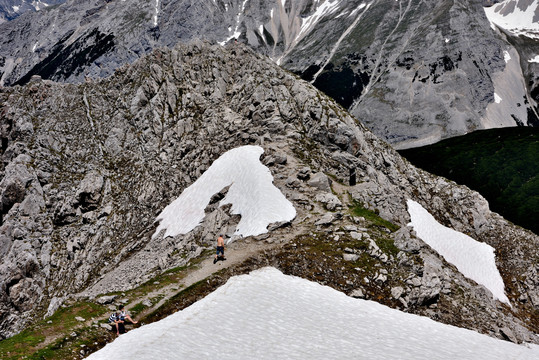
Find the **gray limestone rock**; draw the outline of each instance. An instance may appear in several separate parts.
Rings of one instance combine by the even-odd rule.
[[[400,250],[405,251],[409,253],[418,253],[422,246],[422,242],[416,238],[415,233],[410,227],[404,226],[397,231],[392,235],[394,240],[395,246],[397,246]]]
[[[79,186],[75,195],[75,199],[74,206],[80,206],[85,212],[94,209],[98,206],[102,196],[101,192],[103,188],[104,184],[103,176],[96,171],[90,171],[84,178],[81,182]]]
[[[519,343],[512,330],[506,327],[502,327],[500,330],[500,334],[505,338],[510,341],[514,343]]]
[[[329,193],[318,193],[315,198],[318,202],[322,203],[327,210],[333,211],[338,210],[343,208],[342,203],[336,195]]]
[[[297,174],[297,178],[304,181],[309,179],[310,177],[311,172],[310,168],[306,167],[301,169],[300,169]]]
[[[343,259],[346,261],[354,262],[358,260],[360,255],[356,254],[345,253],[344,255],[343,253]]]
[[[109,304],[113,303],[114,301],[117,297],[117,295],[111,295],[107,296],[102,296],[96,299],[96,302],[102,305]]]
[[[391,294],[394,299],[399,299],[404,293],[404,288],[403,288],[399,286],[391,289]]]
[[[308,185],[312,187],[316,188],[322,191],[329,193],[331,192],[331,181],[328,176],[321,172],[318,172],[311,176],[310,180],[307,181]]]
[[[351,297],[363,299],[365,298],[365,294],[363,290],[360,288],[353,290],[350,294]]]

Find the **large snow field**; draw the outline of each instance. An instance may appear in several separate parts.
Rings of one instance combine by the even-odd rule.
[[[491,291],[494,297],[505,303],[510,304],[509,300],[505,294],[503,280],[496,266],[495,259],[494,248],[487,244],[479,242],[475,240],[467,235],[444,226],[436,221],[434,217],[418,203],[409,199],[407,203],[411,221],[408,225],[413,227],[417,235],[421,239],[441,255],[448,262],[456,266],[459,271],[465,276],[484,286]]]
[[[180,196],[163,210],[156,220],[160,222],[154,236],[158,234],[161,230],[166,229],[165,236],[174,236],[187,233],[195,228],[203,219],[205,215],[204,210],[209,203],[212,196],[226,187],[230,185],[227,195],[221,201],[219,205],[232,204],[231,213],[241,215],[241,219],[235,231],[235,235],[247,236],[256,235],[267,232],[267,227],[270,223],[293,220],[297,213],[293,206],[273,183],[273,177],[269,169],[260,162],[260,157],[264,151],[261,147],[248,145],[230,150],[217,159],[193,184],[184,190]]]
[[[209,359],[251,360],[256,359],[437,359],[479,360],[539,359],[539,345],[519,345],[496,339],[468,330],[438,323],[428,318],[406,313],[386,307],[375,302],[351,298],[329,287],[293,276],[286,276],[274,268],[265,268],[246,275],[233,277],[223,286],[193,305],[158,322],[143,326],[123,335],[99,351],[89,356],[90,360],[128,359],[132,360]]]
[[[504,29],[516,35],[523,35],[534,38],[539,38],[539,21],[538,23],[539,13],[538,9],[539,5],[539,0],[534,0],[524,11],[516,5],[515,0],[505,0],[498,4],[484,8],[485,13],[491,24],[495,24]],[[513,11],[507,12],[505,16],[503,13],[509,8]],[[499,10],[505,7],[504,11]]]

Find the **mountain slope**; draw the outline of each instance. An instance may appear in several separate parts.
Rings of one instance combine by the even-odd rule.
[[[538,124],[534,86],[529,86],[530,81],[535,82],[536,68],[525,68],[511,42],[491,27],[479,0],[463,2],[428,0],[345,0],[264,0],[136,1],[131,2],[86,0],[66,3],[43,14],[29,14],[0,26],[0,85],[25,84],[33,74],[58,81],[83,82],[85,77],[100,77],[110,75],[122,64],[130,63],[155,47],[170,46],[195,39],[204,39],[222,44],[235,38],[310,81],[345,107],[378,135],[399,148],[417,146],[478,129],[519,125]]]
[[[445,140],[429,146],[401,151],[399,152],[415,165],[435,174],[446,177],[459,183],[464,184],[481,193],[489,202],[491,209],[517,224],[538,233],[539,199],[538,157],[539,153],[538,130],[531,128],[512,128],[487,130]]]
[[[241,219],[228,207],[217,204],[231,190],[226,187],[213,196],[201,224],[187,234],[154,236],[157,215],[203,174],[225,152],[240,146],[257,144],[265,150],[261,160],[271,170],[275,186],[293,203],[298,215],[291,223],[269,225],[269,234],[247,240],[283,239],[282,251],[268,260],[285,272],[329,284],[348,294],[360,289],[368,298],[454,324],[473,328],[503,338],[502,326],[510,329],[516,341],[533,341],[538,322],[534,308],[538,302],[537,273],[537,236],[511,224],[488,210],[488,204],[478,193],[415,168],[335,103],[308,84],[241,44],[213,45],[198,42],[155,51],[131,65],[120,67],[112,77],[78,85],[60,84],[35,78],[26,86],[0,89],[2,132],[2,179],[0,186],[2,221],[0,279],[0,329],[3,337],[19,332],[34,317],[49,314],[76,295],[90,300],[103,293],[128,290],[171,268],[182,265],[211,249],[218,232],[233,233]],[[443,224],[492,246],[512,309],[494,299],[489,290],[467,278],[422,241],[409,228],[408,199],[418,202]],[[391,297],[392,289],[401,287],[400,296]]]

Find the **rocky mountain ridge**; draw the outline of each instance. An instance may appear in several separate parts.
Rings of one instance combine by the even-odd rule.
[[[231,232],[239,218],[213,203],[207,207],[205,221],[189,234],[172,237],[153,236],[156,216],[225,151],[246,144],[259,144],[265,151],[262,161],[271,169],[276,186],[293,202],[299,214],[291,224],[273,224],[268,237],[272,239],[293,235],[292,244],[307,244],[302,257],[282,255],[273,260],[288,272],[340,287],[342,291],[383,301],[390,289],[395,294],[389,304],[439,319],[517,341],[536,341],[538,294],[538,236],[513,225],[488,210],[488,204],[479,194],[413,167],[342,108],[313,87],[240,44],[218,45],[196,42],[190,45],[158,50],[128,66],[121,66],[110,79],[90,80],[80,85],[60,84],[34,77],[28,85],[0,89],[2,132],[2,180],[0,184],[2,222],[0,236],[0,336],[7,337],[21,330],[32,318],[52,313],[67,299],[75,295],[92,298],[103,293],[131,288],[167,269],[184,264],[211,248],[217,232]],[[513,308],[492,300],[488,290],[461,275],[408,229],[407,198],[419,202],[442,223],[496,248],[497,264]],[[358,204],[395,225],[373,226],[346,213],[347,204]],[[339,267],[312,267],[312,261],[350,261],[354,276],[342,273]],[[465,310],[467,321],[447,318],[447,314]],[[324,244],[342,244],[337,251],[311,249]],[[266,235],[251,240],[266,241]]]
[[[129,63],[159,46],[173,46],[178,42],[202,39],[223,44],[235,38],[309,81],[341,104],[379,136],[399,148],[418,146],[482,128],[537,124],[537,66],[524,60],[529,53],[538,53],[536,41],[508,36],[491,26],[483,10],[484,1],[474,0],[462,2],[427,0],[396,1],[392,0],[267,0],[135,1],[73,0],[45,13],[27,14],[0,27],[0,85],[24,84],[34,75],[57,81],[82,82],[85,77],[101,77],[110,75],[122,64]]]

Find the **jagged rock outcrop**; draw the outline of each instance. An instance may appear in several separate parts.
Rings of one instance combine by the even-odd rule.
[[[537,40],[508,37],[491,26],[483,10],[484,1],[477,0],[462,2],[431,0],[345,0],[226,0],[135,1],[71,0],[47,12],[29,13],[0,26],[0,85],[24,84],[34,75],[58,81],[81,82],[86,78],[108,76],[123,64],[131,62],[155,48],[198,39],[224,43],[235,38],[306,79],[333,98],[369,127],[374,133],[399,148],[418,146],[483,128],[539,124],[537,112],[537,63],[528,61],[537,53]]]
[[[394,271],[403,290],[398,303],[425,307],[432,318],[443,317],[444,311],[465,307],[470,316],[464,326],[472,327],[474,316],[481,317],[482,330],[508,327],[519,341],[533,341],[531,331],[537,331],[533,315],[537,292],[538,236],[514,226],[489,210],[486,201],[473,191],[414,168],[343,109],[313,87],[241,44],[215,45],[197,42],[172,49],[160,49],[128,66],[121,66],[112,77],[78,85],[60,84],[35,78],[25,87],[0,88],[2,156],[0,251],[4,254],[0,268],[0,333],[3,338],[21,330],[30,318],[53,312],[66,298],[78,294],[91,297],[136,286],[162,271],[185,263],[208,248],[217,232],[231,233],[239,219],[226,209],[214,205],[228,190],[223,188],[207,207],[204,222],[189,234],[163,238],[163,234],[153,237],[155,216],[227,150],[246,144],[258,144],[266,150],[262,160],[272,170],[276,186],[295,204],[299,216],[290,224],[275,224],[270,228],[277,233],[321,231],[338,238],[343,230],[333,231],[332,224],[341,224],[351,237],[367,242],[366,252],[383,266],[372,281],[382,287],[389,283],[389,271]],[[406,228],[410,220],[406,207],[407,198],[419,202],[441,222],[493,246],[497,252],[497,260],[513,309],[492,300],[487,290],[464,277]],[[371,239],[383,230],[362,229],[349,223],[343,207],[329,192],[338,187],[346,188],[351,198],[402,228],[390,235],[401,251],[398,256],[388,255]],[[466,296],[445,293],[455,281]],[[455,301],[431,309],[443,295]],[[407,264],[414,275],[399,273],[400,264]],[[411,256],[420,256],[424,265],[412,263]],[[479,315],[486,307],[489,316]]]

